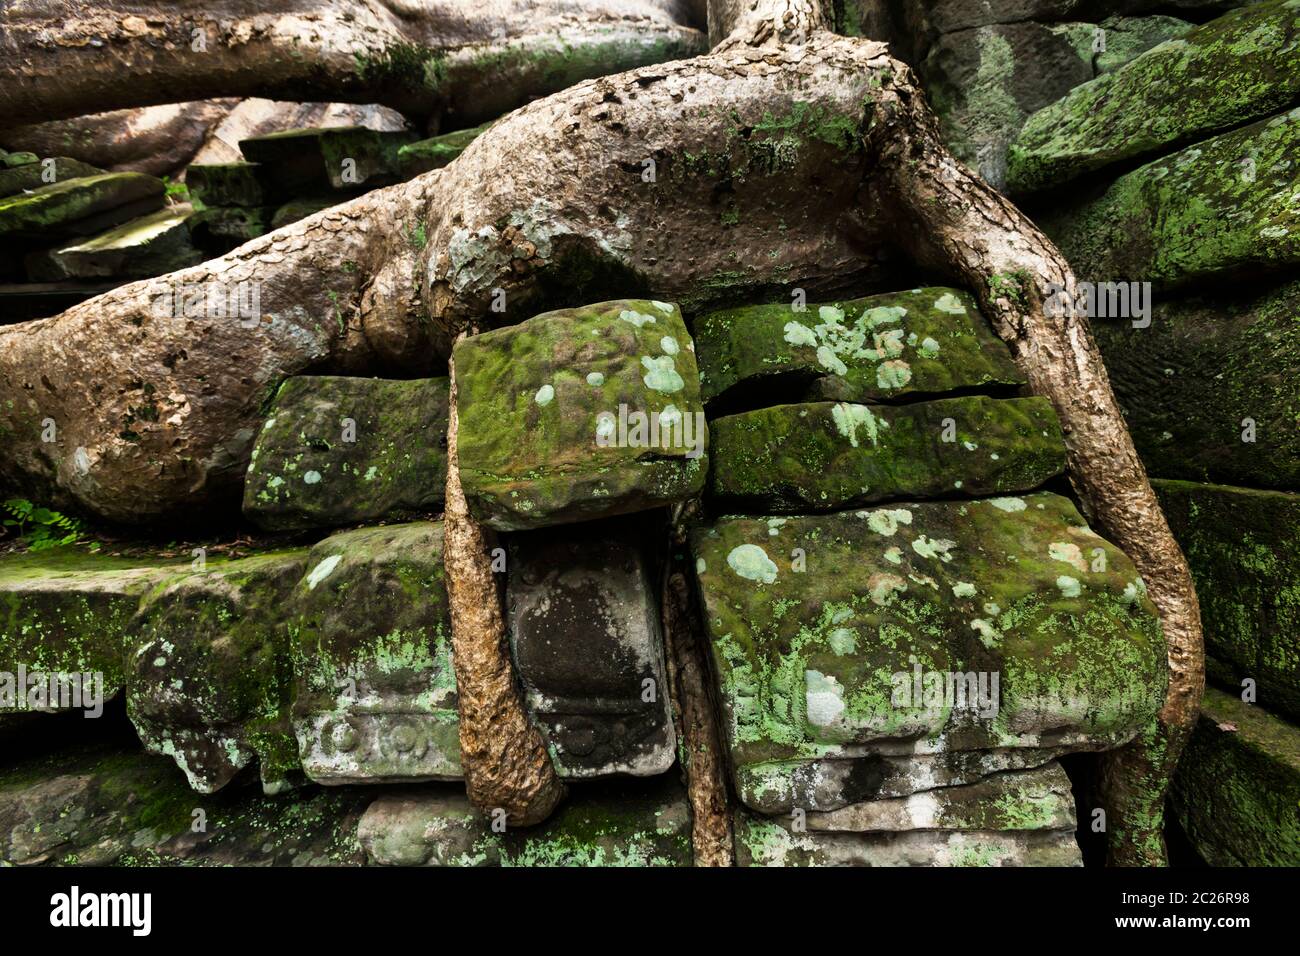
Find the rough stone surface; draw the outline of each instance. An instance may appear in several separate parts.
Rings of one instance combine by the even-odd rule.
[[[281,531],[335,526],[392,516],[440,510],[443,499],[447,464],[448,380],[444,378],[405,381],[329,376],[301,376],[288,378],[277,392],[255,444],[244,486],[243,512],[262,527]]]
[[[1111,165],[1145,159],[1293,105],[1300,96],[1300,5],[1293,0],[1270,0],[1231,12],[1153,49],[1120,68],[1075,89],[1069,95],[1031,117],[1009,150],[1007,183],[1012,192],[1030,191],[1060,184]]]
[[[453,356],[458,384],[459,466],[467,500],[473,517],[499,530],[520,530],[645,510],[696,495],[707,477],[707,449],[694,347],[676,306],[663,302],[621,300],[542,314],[520,324],[470,337],[457,344]],[[627,412],[627,428],[619,423],[622,410]],[[659,441],[653,448],[649,439],[656,433]]]
[[[1162,701],[1166,663],[1156,613],[1130,560],[1088,528],[1070,502],[1053,494],[1028,497],[901,505],[815,517],[721,519],[691,536],[722,711],[722,728],[742,803],[766,813],[788,798],[789,762],[861,757],[844,777],[850,784],[805,809],[828,810],[870,798],[880,776],[870,757],[1026,748],[1065,751],[1109,748],[1125,742],[1155,714]],[[974,674],[977,682],[965,701],[950,702],[945,690],[949,674]]]
[[[397,161],[402,175],[408,178],[445,166],[453,160],[491,124],[480,126],[444,134],[401,146],[397,152]]]
[[[191,198],[204,206],[240,206],[255,207],[264,205],[275,198],[261,166],[253,163],[238,162],[219,164],[197,164],[189,166],[186,171],[186,185]]]
[[[1189,562],[1199,598],[1211,674],[1237,687],[1245,677],[1256,681],[1257,704],[1300,721],[1300,494],[1174,481],[1153,482],[1172,529]]]
[[[67,157],[51,157],[45,162],[30,163],[6,169],[0,162],[0,198],[6,197],[37,189],[50,184],[76,178],[102,174],[104,170]]]
[[[451,629],[442,559],[442,523],[420,522],[337,533],[316,545],[307,557],[305,574],[295,587],[289,606],[294,683],[293,723],[303,770],[311,780],[328,784],[459,779],[461,775],[455,678],[451,656]]]
[[[520,534],[512,538],[509,551],[508,620],[517,672],[524,686],[527,705],[537,721],[562,776],[577,778],[623,774],[646,776],[664,772],[672,766],[676,752],[653,567],[644,542],[656,540],[642,522],[624,519],[611,529],[610,523]]]
[[[547,821],[539,826],[494,833],[490,819],[475,811],[460,789],[432,788],[382,796],[367,809],[359,828],[359,838],[370,862],[385,865],[418,866],[689,866],[691,862],[690,811],[682,785],[667,775],[654,782],[608,783],[578,787]]]
[[[1094,321],[1092,327],[1134,441],[1153,475],[1163,478],[1206,481],[1263,488],[1300,490],[1300,393],[1293,381],[1300,364],[1300,282],[1289,280],[1278,285],[1231,294],[1155,300],[1150,328],[1134,328],[1130,322]]]
[[[996,400],[978,395],[889,408],[845,403],[810,403],[778,406],[712,420],[713,464],[708,491],[720,509],[735,511],[750,509],[782,514],[832,510],[902,497],[941,497],[955,495],[989,495],[1031,491],[1065,470],[1065,451],[1055,412],[1045,398]]]
[[[44,281],[114,277],[143,278],[175,271],[199,263],[204,257],[191,243],[187,220],[193,210],[187,205],[163,208],[149,215],[129,221],[83,241],[29,256],[26,263],[30,278]]]
[[[374,793],[348,789],[311,789],[269,798],[254,787],[233,788],[217,797],[195,794],[170,761],[139,752],[105,747],[82,747],[8,766],[0,777],[0,865],[84,865],[89,866],[232,865],[315,866],[363,864],[365,859],[356,838],[358,820]]]
[[[855,402],[940,393],[959,389],[1024,383],[1007,350],[988,325],[969,294],[956,289],[930,288],[819,305],[809,304],[804,312],[796,312],[788,305],[762,305],[719,311],[696,318],[694,326],[701,372],[701,389],[704,400],[768,405],[807,398]]]
[[[1148,281],[1170,287],[1234,273],[1293,269],[1300,260],[1300,188],[1294,158],[1300,147],[1300,108],[1214,138],[1148,164],[1117,179],[1100,197],[1044,218],[1043,226],[1070,260],[1080,278],[1092,281]]]
[[[163,205],[165,186],[159,178],[136,173],[105,173],[58,182],[0,200],[0,240],[49,239],[94,234],[138,216],[155,211]]]
[[[1300,866],[1300,729],[1268,713],[1264,708],[1245,704],[1238,698],[1210,687],[1205,694],[1200,721],[1179,764],[1171,793],[1172,806],[1191,844],[1210,866]]]
[[[240,140],[239,147],[245,159],[262,166],[270,182],[288,194],[368,188],[395,182],[398,178],[397,150],[412,138],[405,132],[387,131],[383,132],[362,127],[333,127],[333,128],[289,130]]]
[[[284,605],[304,571],[306,550],[267,553],[231,561],[209,561],[206,569],[188,574],[148,594],[133,625],[139,637],[130,660],[128,713],[147,751],[173,757],[197,792],[212,793],[228,784],[240,770],[258,758],[264,786],[271,792],[284,787],[297,771],[298,757],[289,728],[287,694],[290,677],[283,620]]]
[[[71,674],[102,673],[105,700],[122,690],[127,676],[127,640],[134,632],[130,624],[143,594],[171,575],[186,569],[189,565],[92,555],[71,548],[21,555],[8,555],[0,559],[0,672],[16,675],[20,666],[28,672]]]

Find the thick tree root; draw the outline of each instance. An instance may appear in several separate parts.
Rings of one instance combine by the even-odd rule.
[[[461,757],[468,797],[475,806],[488,813],[503,811],[510,826],[528,826],[546,819],[567,792],[557,775],[539,731],[531,724],[516,681],[506,640],[506,628],[496,581],[491,566],[492,536],[470,516],[460,481],[457,452],[456,386],[453,362],[448,440],[448,471],[444,525],[444,553],[452,626],[453,662],[457,680]]]
[[[725,867],[734,865],[733,837],[723,753],[713,701],[707,687],[705,649],[698,634],[692,596],[685,573],[674,563],[666,568],[662,597],[662,614],[672,690],[679,717],[688,793],[693,815],[692,840],[695,866]]]

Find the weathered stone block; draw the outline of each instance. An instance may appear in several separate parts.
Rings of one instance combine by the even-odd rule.
[[[1007,183],[1012,192],[1026,192],[1057,185],[1108,166],[1150,158],[1207,136],[1290,107],[1300,93],[1300,7],[1292,0],[1271,0],[1243,7],[1150,50],[1114,72],[1100,76],[1032,116],[1009,149]],[[1233,163],[1245,158],[1244,154],[1228,158]]]
[[[164,201],[165,185],[159,178],[138,173],[104,173],[60,182],[0,200],[0,237],[6,240],[49,239],[94,234],[160,208]]]
[[[0,865],[123,866],[190,865],[261,865],[294,866],[360,865],[366,862],[356,839],[358,821],[374,792],[314,788],[268,797],[254,788],[233,788],[217,796],[196,795],[170,761],[140,752],[98,747],[76,749],[9,766],[0,777]],[[208,826],[195,829],[200,819]]]
[[[191,243],[187,218],[193,213],[189,206],[167,208],[123,224],[79,243],[33,254],[27,258],[27,271],[32,278],[43,281],[107,277],[144,278],[176,271],[201,262],[204,257]]]
[[[1166,664],[1156,613],[1130,560],[1090,530],[1069,501],[1053,494],[1019,498],[911,504],[815,517],[721,519],[691,536],[722,711],[722,727],[740,798],[747,806],[767,813],[782,789],[763,780],[766,767],[788,780],[790,761],[849,759],[860,761],[843,778],[853,782],[852,792],[824,794],[825,803],[804,808],[823,811],[873,797],[872,789],[885,774],[864,757],[1025,748],[1061,752],[1112,747],[1127,741],[1153,717],[1162,702]]]
[[[159,588],[147,596],[133,625],[139,637],[130,660],[128,713],[147,751],[172,756],[197,791],[210,794],[223,787],[256,757],[259,761],[264,785],[271,792],[283,787],[297,770],[298,758],[288,720],[289,669],[282,609],[305,568],[307,551],[292,550],[227,561],[209,560],[206,570],[190,573]]]
[[[461,479],[471,512],[479,520],[500,530],[522,530],[650,509],[696,495],[705,482],[707,436],[700,399],[694,346],[676,306],[661,302],[621,300],[543,314],[518,325],[473,336],[458,343],[453,354],[458,384],[458,447]]]
[[[1117,179],[1100,197],[1044,218],[1044,228],[1060,246],[1081,277],[1092,281],[1150,281],[1166,288],[1229,273],[1292,268],[1300,261],[1300,203],[1293,157],[1300,148],[1300,110],[1296,110],[1217,137],[1148,164]]]
[[[68,157],[51,157],[47,160],[48,164],[41,162],[34,162],[7,169],[0,162],[0,198],[10,196],[37,189],[50,184],[77,178],[102,174],[104,170]]]
[[[329,376],[300,376],[287,379],[277,392],[253,450],[244,488],[243,512],[262,527],[279,531],[334,526],[441,509],[445,491],[448,412],[448,380],[444,378],[405,381]]]
[[[103,675],[99,689],[106,700],[123,689],[127,676],[127,640],[134,633],[130,623],[144,593],[188,565],[158,561],[137,560],[89,554],[73,549],[9,555],[0,560],[0,673],[17,676],[20,668],[29,674]],[[0,714],[30,709],[14,687],[14,708],[5,707],[2,681],[0,681]],[[90,677],[92,687],[100,678]]]
[[[1180,760],[1171,791],[1171,804],[1192,846],[1212,866],[1300,866],[1300,728],[1275,717],[1262,708],[1245,704],[1238,698],[1209,687],[1203,700],[1200,720]]]
[[[514,657],[529,708],[540,727],[562,776],[576,778],[625,774],[643,776],[661,773],[673,766],[676,748],[652,564],[644,550],[645,529],[637,521],[517,534],[510,542],[508,595],[509,621]]]
[[[1300,282],[1292,280],[1266,289],[1233,296],[1207,296],[1155,301],[1149,328],[1133,328],[1130,322],[1095,321],[1091,324],[1132,437],[1150,472],[1162,478],[1196,480],[1265,488],[1300,490],[1300,393],[1293,376],[1300,365]]]
[[[186,169],[186,185],[190,196],[203,206],[212,207],[236,206],[249,207],[258,207],[266,205],[276,198],[261,167],[254,163],[225,163],[221,164],[193,164]]]
[[[1024,382],[1008,351],[982,317],[973,299],[961,290],[930,288],[807,307],[805,312],[795,312],[787,305],[762,305],[719,311],[697,318],[695,326],[703,398],[744,402],[746,393],[761,395],[764,404],[776,404],[775,395],[855,402],[948,392],[955,389],[997,385],[1018,385]]]
[[[396,153],[402,175],[409,178],[447,165],[461,154],[467,146],[492,124],[483,125],[440,135],[401,146]]]
[[[362,127],[334,127],[326,128],[289,130],[241,140],[238,147],[249,162],[260,164],[268,180],[278,189],[289,195],[335,190],[370,188],[394,182],[399,178],[397,150],[412,139],[406,132],[383,132]]]
[[[783,405],[712,420],[713,462],[708,492],[721,509],[735,511],[750,509],[783,514],[840,509],[852,505],[904,497],[940,497],[954,494],[983,495],[1030,491],[1065,469],[1065,449],[1055,413],[1046,398],[999,399],[971,396],[895,407],[824,403]]]
[[[1300,495],[1177,481],[1154,481],[1155,486],[1169,523],[1189,562],[1196,587],[1212,674],[1235,684],[1248,677],[1256,682],[1259,705],[1300,720]]]
[[[591,866],[690,866],[692,858],[690,809],[680,783],[667,775],[652,783],[611,783],[578,787],[547,821],[537,826],[494,833],[489,819],[471,807],[462,790],[434,788],[382,796],[371,805],[362,818],[357,834],[370,862],[385,865],[416,866],[537,866],[560,867]]]
[[[306,559],[306,573],[295,588],[288,607],[294,677],[293,723],[304,773],[315,782],[330,784],[458,779],[461,775],[455,678],[451,656],[451,629],[442,560],[442,523],[422,522],[341,532],[315,545]]]

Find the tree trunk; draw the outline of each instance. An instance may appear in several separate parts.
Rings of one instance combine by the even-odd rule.
[[[674,0],[528,0],[522,3],[499,0],[274,0],[264,3],[235,0],[164,2],[157,0],[117,0],[91,5],[50,0],[18,0],[7,5],[0,34],[0,128],[130,107],[234,96],[261,96],[279,100],[376,102],[413,116],[444,115],[458,126],[475,125],[534,97],[551,93],[590,76],[703,52],[703,35],[688,25],[689,7]]]

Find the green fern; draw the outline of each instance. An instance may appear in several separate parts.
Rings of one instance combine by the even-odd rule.
[[[10,517],[4,519],[3,526],[15,529],[15,534],[29,551],[40,551],[52,548],[83,543],[83,527],[79,520],[20,498],[12,498],[4,501],[0,506]],[[98,543],[91,543],[91,550],[98,550]]]

